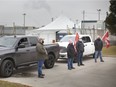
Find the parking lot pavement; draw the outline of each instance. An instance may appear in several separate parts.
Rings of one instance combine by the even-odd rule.
[[[50,69],[43,69],[43,71],[46,75],[44,79],[40,78],[37,77],[37,66],[29,67],[21,69],[20,69],[16,71],[15,72],[12,77],[6,78],[0,78],[0,80],[4,80],[13,82],[20,83],[28,85],[35,87],[116,87],[116,58],[110,57],[103,57],[103,58],[105,62],[100,62],[99,58],[97,63],[96,64],[92,58],[89,58],[85,59],[83,63],[86,65],[84,66],[80,66],[79,68],[75,62],[74,65],[75,69],[71,70],[68,70],[67,68],[67,64],[65,60],[57,60],[59,61],[55,64],[54,68]]]

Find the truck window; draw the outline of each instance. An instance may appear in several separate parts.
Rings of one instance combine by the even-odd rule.
[[[88,37],[82,37],[82,39],[84,43],[91,42],[90,38]]]
[[[33,37],[29,37],[30,45],[32,46],[36,46],[37,42],[38,42],[37,38]]]
[[[20,44],[24,44],[26,46],[24,47],[29,47],[28,39],[27,38],[24,38],[20,39],[20,40],[18,44],[19,47]]]

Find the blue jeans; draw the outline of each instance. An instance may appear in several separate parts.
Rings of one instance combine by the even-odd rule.
[[[68,58],[68,69],[74,68],[73,67],[73,58]]]
[[[83,52],[78,52],[77,57],[77,61],[78,65],[84,64],[82,63],[83,57]]]
[[[97,62],[97,59],[100,55],[100,61],[104,60],[102,58],[102,52],[100,51],[95,51],[95,62]]]
[[[41,60],[38,61],[38,75],[42,75],[42,67],[44,62],[45,61],[41,59]]]

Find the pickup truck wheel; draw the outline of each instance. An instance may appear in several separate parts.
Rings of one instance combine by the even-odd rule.
[[[2,63],[1,67],[0,74],[2,77],[10,77],[12,75],[13,71],[13,64],[11,60],[6,60]]]
[[[55,62],[55,58],[53,54],[48,54],[48,58],[49,59],[45,60],[44,65],[47,69],[53,68]]]

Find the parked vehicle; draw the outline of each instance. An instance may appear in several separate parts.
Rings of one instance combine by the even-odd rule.
[[[13,74],[13,70],[14,68],[16,69],[21,66],[26,66],[24,65],[29,66],[31,64],[37,63],[38,62],[36,49],[36,45],[38,41],[38,38],[35,36],[5,36],[0,38],[0,76],[4,77],[8,77],[12,75]],[[57,44],[48,44],[50,45],[45,45],[45,47],[47,50],[48,54],[48,58],[44,63],[45,67],[49,69],[50,68],[54,67],[55,60],[56,61],[59,57],[59,45]]]
[[[83,56],[90,55],[94,54],[95,51],[95,48],[94,48],[94,43],[89,35],[79,35],[79,38],[82,38],[84,44],[84,53],[83,53]],[[60,57],[59,57],[61,60],[62,58],[67,58],[67,45],[68,45],[70,39],[74,42],[75,41],[75,37],[76,35],[66,35],[58,43],[60,47]],[[75,57],[76,58],[76,57]],[[75,60],[76,60],[76,59]]]

